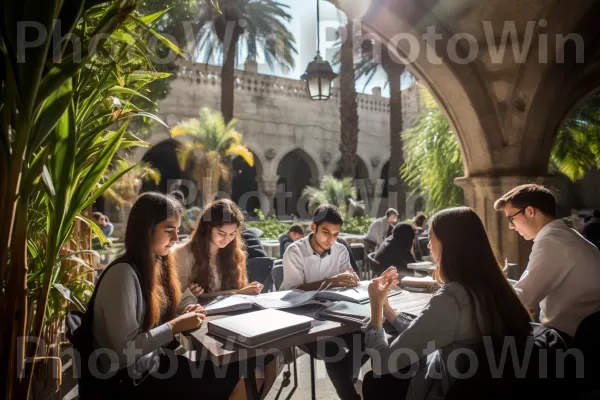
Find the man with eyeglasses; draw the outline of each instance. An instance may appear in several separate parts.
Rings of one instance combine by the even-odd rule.
[[[544,325],[554,328],[564,337],[566,342],[571,342],[579,324],[585,317],[600,310],[600,251],[577,232],[567,226],[563,220],[556,217],[554,196],[547,188],[534,184],[526,184],[514,188],[495,202],[494,206],[497,211],[503,211],[508,219],[510,228],[515,230],[526,240],[535,240],[526,270],[514,287],[522,302],[531,309],[540,308],[540,322]]]

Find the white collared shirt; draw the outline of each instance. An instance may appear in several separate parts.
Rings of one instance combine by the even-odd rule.
[[[569,228],[562,220],[557,219],[544,226],[536,236],[526,270],[514,287],[518,295],[524,304],[533,309],[539,304],[541,310],[540,320],[543,325],[552,327],[573,336],[580,322],[589,315],[600,310],[600,251],[591,243],[574,230]]]
[[[345,272],[350,268],[350,259],[347,249],[340,243],[335,241],[329,251],[320,255],[315,252],[310,243],[311,234],[291,244],[287,249],[283,258],[283,281],[280,290],[288,290],[296,288],[301,285],[327,279],[338,274]]]

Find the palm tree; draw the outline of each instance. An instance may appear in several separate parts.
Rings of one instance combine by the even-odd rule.
[[[558,132],[552,152],[549,169],[553,171],[558,171],[566,176],[573,182],[582,179],[588,170],[595,168],[600,169],[600,93],[591,96],[565,120]]]
[[[222,57],[221,80],[221,112],[226,123],[232,120],[234,116],[234,72],[236,63],[242,50],[246,51],[248,59],[257,60],[260,51],[272,71],[277,64],[285,70],[290,70],[294,68],[294,56],[297,52],[294,37],[283,23],[291,21],[291,15],[287,13],[288,6],[273,0],[202,0],[201,14],[198,20],[198,24],[203,24],[195,44],[195,51],[197,56],[204,55],[206,64],[216,55]],[[222,190],[231,195],[231,173],[222,183]],[[231,170],[231,159],[225,159],[224,164],[227,169]]]
[[[309,186],[304,189],[301,196],[308,201],[308,210],[311,215],[317,207],[322,204],[331,204],[337,207],[340,212],[345,218],[351,216],[355,210],[364,208],[363,201],[356,201],[357,195],[357,191],[353,184],[353,178],[349,178],[337,179],[333,176],[326,175],[322,179],[318,188]]]
[[[241,134],[235,130],[236,119],[233,119],[226,123],[221,113],[204,107],[200,112],[200,118],[187,120],[172,129],[172,137],[187,135],[189,140],[184,143],[178,153],[181,170],[185,170],[192,155],[196,155],[197,159],[193,173],[196,180],[200,183],[204,204],[214,200],[219,188],[220,179],[228,180],[229,176],[229,170],[226,161],[240,155],[250,166],[254,165],[253,155],[247,147],[243,145]]]
[[[215,55],[222,56],[221,87],[221,112],[226,123],[233,119],[234,99],[234,71],[239,52],[244,49],[250,59],[256,60],[260,50],[272,71],[277,64],[286,69],[294,69],[294,56],[297,52],[294,37],[283,23],[291,21],[291,15],[287,13],[288,6],[273,0],[219,0],[216,7],[210,1],[204,0],[202,21],[206,21],[199,33],[195,49],[198,55],[204,54],[207,63]]]
[[[429,215],[441,209],[463,204],[464,196],[462,189],[454,184],[454,179],[464,175],[462,157],[456,137],[449,124],[430,92],[422,86],[419,87],[422,112],[417,118],[414,127],[404,132],[405,151],[406,159],[401,171],[402,178],[408,183],[413,193],[427,198],[426,211]]]
[[[389,193],[396,193],[397,198],[395,204],[390,204],[390,207],[395,206],[401,217],[404,217],[406,196],[402,181],[399,178],[400,169],[404,163],[403,145],[401,134],[403,127],[401,81],[403,74],[406,70],[405,65],[401,63],[392,56],[386,46],[368,40],[361,43],[361,49],[362,59],[356,66],[356,79],[367,77],[366,86],[378,72],[380,68],[385,72],[390,90],[390,154],[388,174],[388,187]],[[380,60],[378,60],[374,53],[375,43],[381,48]]]
[[[341,138],[339,148],[341,156],[337,167],[341,177],[355,178],[357,159],[357,149],[359,129],[358,127],[359,121],[357,99],[357,95],[355,87],[354,64],[354,59],[353,21],[349,17],[345,28],[346,34],[346,38],[342,41],[339,58],[340,62],[340,98]]]

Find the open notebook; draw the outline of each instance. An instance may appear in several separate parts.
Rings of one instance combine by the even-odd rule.
[[[362,304],[369,303],[368,285],[369,285],[371,281],[360,281],[358,286],[353,288],[330,288],[319,292],[315,295],[315,299],[335,301],[345,301]],[[393,287],[389,292],[388,297],[392,297],[401,293],[401,290]]]
[[[264,309],[283,309],[303,306],[310,304],[321,304],[314,298],[318,291],[287,290],[289,291],[272,292],[261,294],[256,296],[244,295],[232,295],[217,298],[203,307],[207,310],[207,315],[211,315],[250,309],[254,306]]]
[[[257,347],[282,338],[301,332],[306,331],[310,329],[313,318],[291,314],[287,312],[271,309],[267,309],[239,315],[223,318],[212,321],[208,321],[207,326],[208,332],[243,346],[252,348]]]

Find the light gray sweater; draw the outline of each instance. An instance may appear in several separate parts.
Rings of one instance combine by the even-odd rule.
[[[143,297],[139,280],[132,266],[126,263],[120,263],[110,267],[103,278],[97,293],[94,306],[93,332],[96,349],[104,349],[108,353],[112,353],[111,360],[107,357],[99,357],[100,368],[105,371],[125,368],[133,365],[134,370],[139,373],[150,371],[157,366],[157,356],[162,346],[169,344],[174,338],[170,325],[165,323],[148,331],[143,331],[142,326],[147,307]]]
[[[421,361],[407,393],[407,399],[416,400],[443,400],[455,378],[452,373],[455,369],[448,359],[455,349],[471,349],[481,341],[482,336],[478,328],[482,316],[478,311],[474,319],[473,308],[478,309],[471,301],[465,288],[457,283],[448,283],[438,290],[429,303],[407,328],[398,317],[392,324],[401,334],[390,344],[383,329],[370,329],[366,335],[367,353],[373,357],[373,372],[379,375],[395,373],[419,360]],[[409,358],[408,354],[413,354],[413,359]]]

